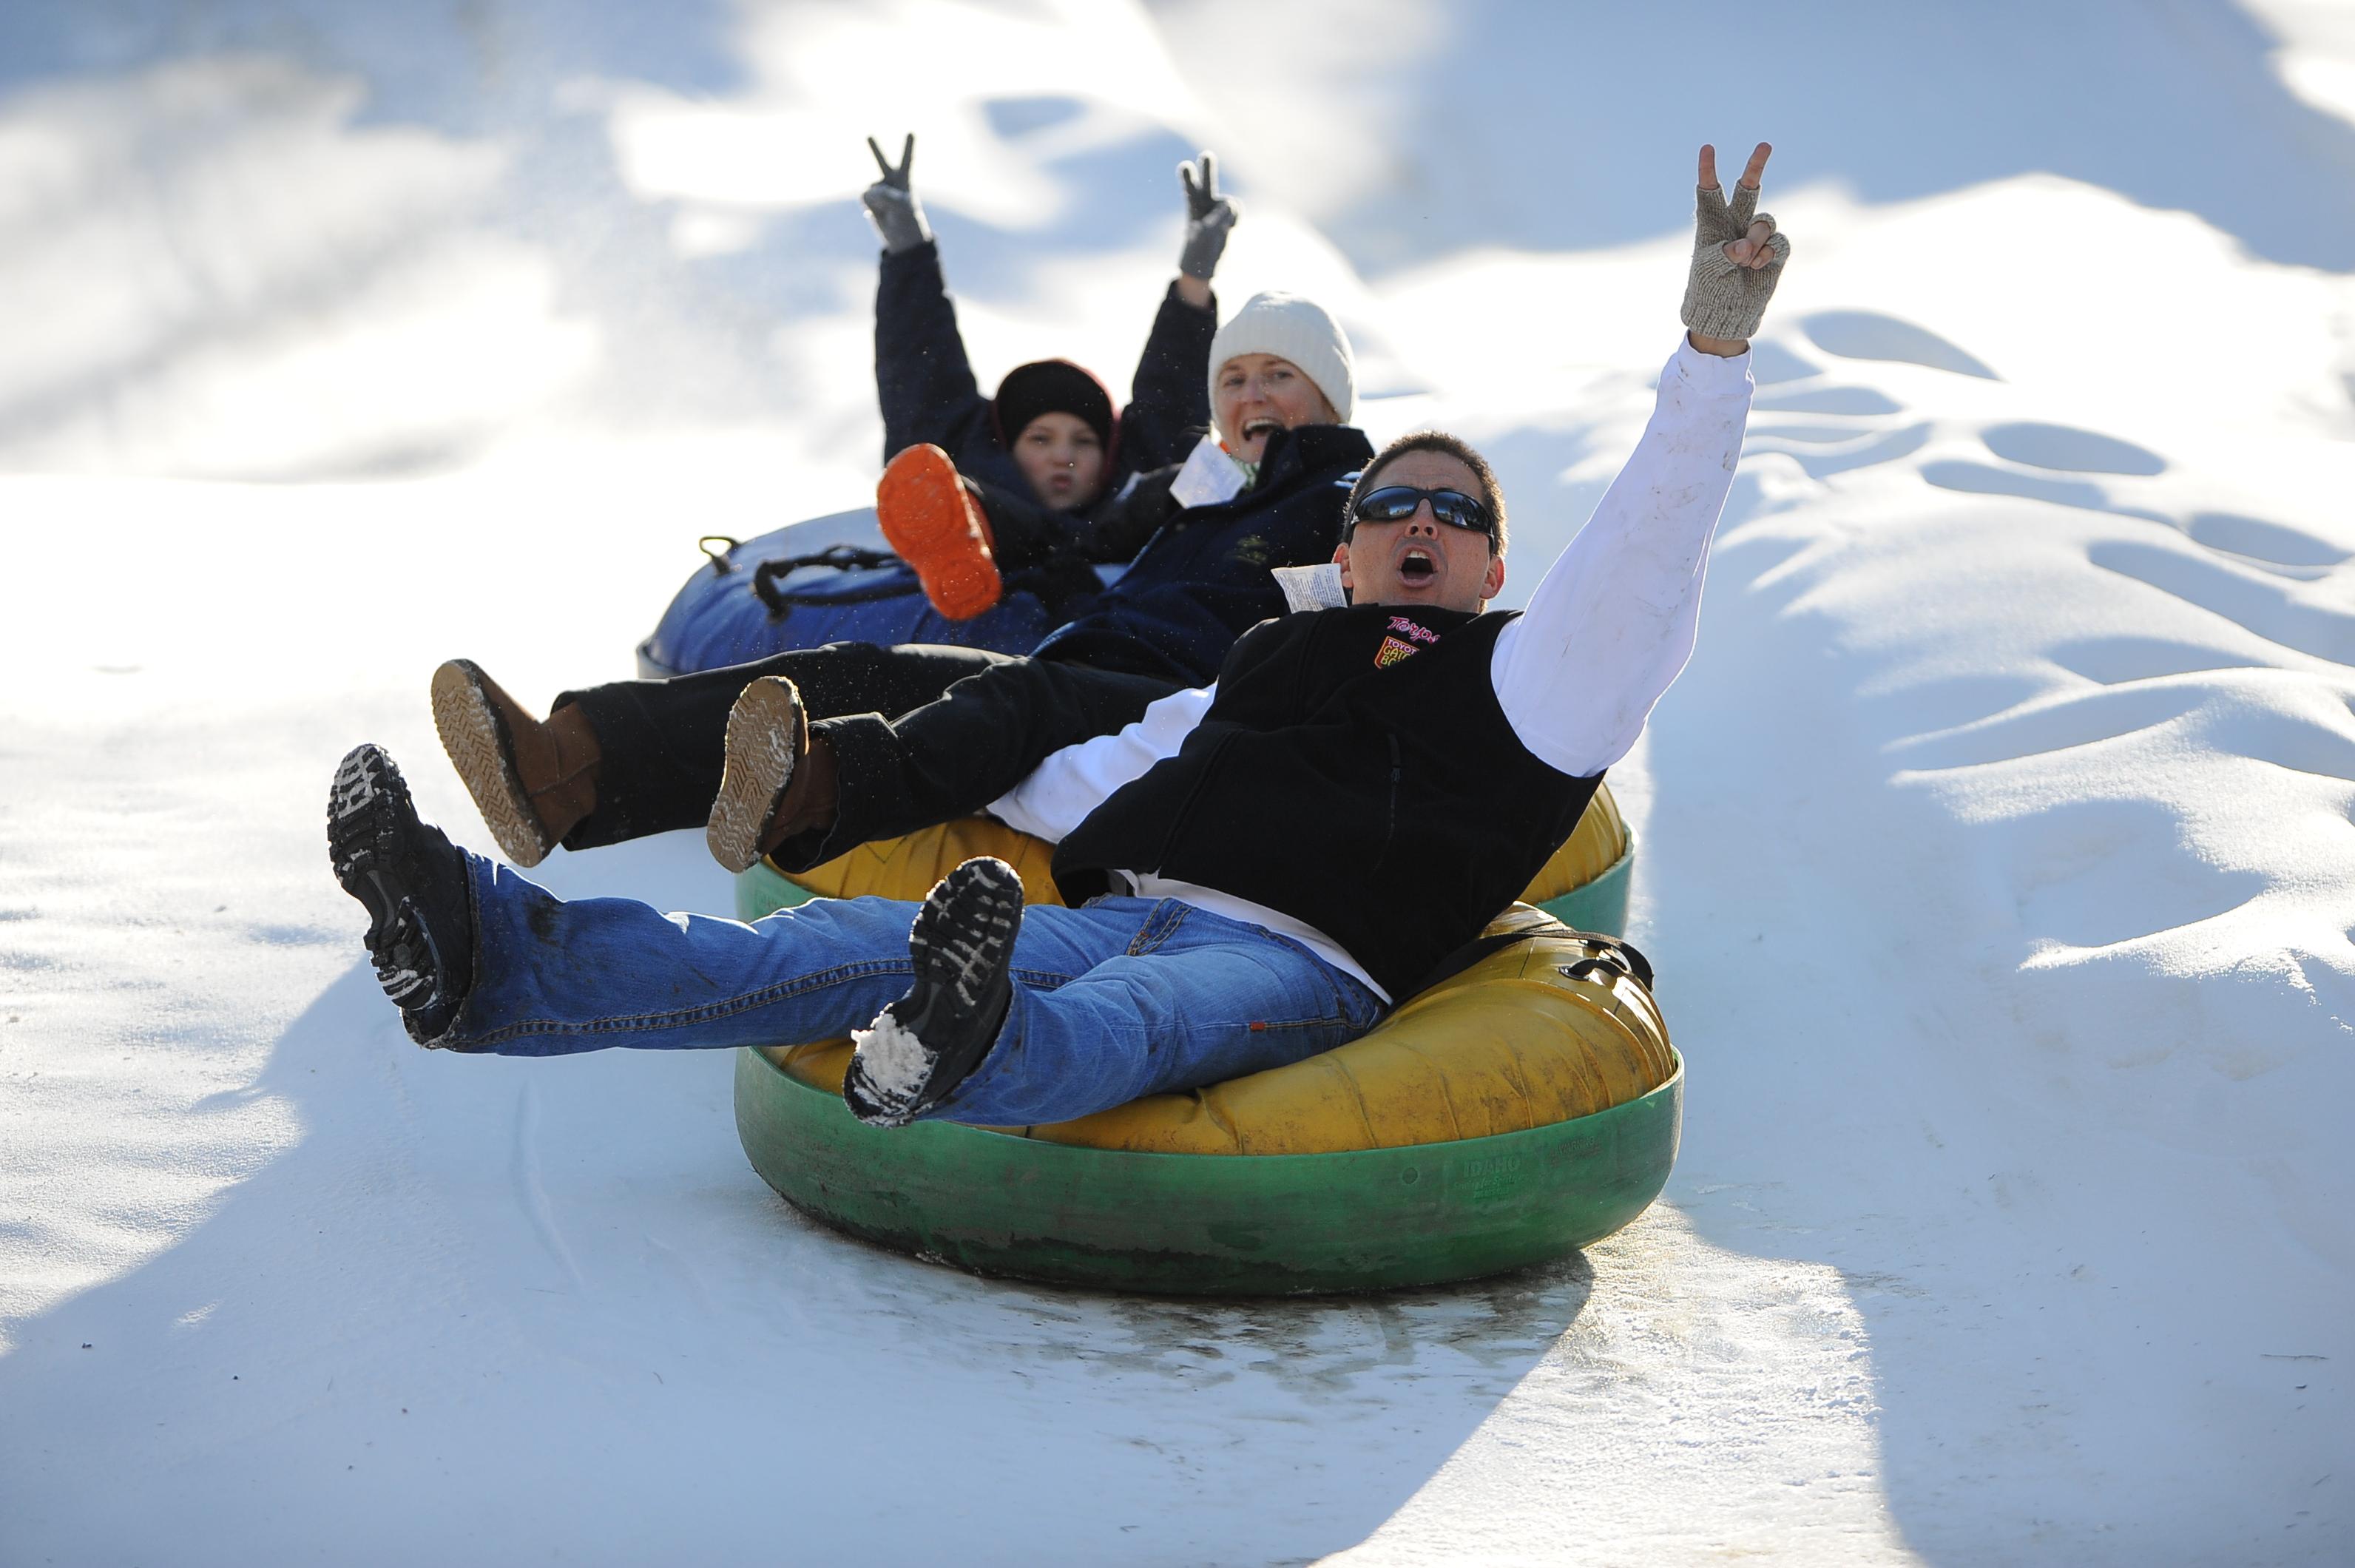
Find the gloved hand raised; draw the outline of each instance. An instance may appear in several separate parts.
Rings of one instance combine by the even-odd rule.
[[[1755,211],[1761,176],[1772,149],[1762,142],[1752,155],[1730,203],[1719,185],[1712,145],[1700,148],[1697,193],[1697,234],[1689,277],[1681,312],[1682,322],[1698,336],[1739,341],[1754,336],[1789,253],[1788,240],[1776,230],[1771,215]]]
[[[1199,159],[1199,181],[1196,164],[1183,161],[1177,166],[1188,205],[1188,220],[1178,266],[1180,275],[1206,283],[1212,278],[1232,227],[1240,216],[1240,205],[1218,191],[1214,155],[1206,149]]]
[[[911,250],[930,241],[932,237],[911,185],[914,135],[909,133],[904,142],[902,158],[896,169],[884,155],[873,137],[868,137],[868,144],[883,176],[865,189],[861,200],[887,251],[895,254]]]

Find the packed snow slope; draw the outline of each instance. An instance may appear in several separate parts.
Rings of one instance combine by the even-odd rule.
[[[1625,5],[891,3],[88,7],[48,0],[0,19],[0,1563],[2338,1563],[2355,1558],[2355,22],[2324,4]],[[1640,428],[1682,285],[1693,148],[1776,142],[1767,199],[1797,249],[1755,357],[1761,389],[1691,666],[1614,783],[1641,835],[1635,923],[1691,1079],[1682,1160],[1661,1204],[1628,1232],[1558,1267],[1460,1289],[1317,1303],[1168,1304],[988,1283],[868,1249],[799,1220],[749,1172],[733,1133],[725,1054],[504,1061],[419,1053],[375,988],[321,849],[326,779],[349,744],[381,740],[463,841],[489,842],[432,740],[423,693],[436,661],[469,654],[528,699],[621,674],[704,532],[745,534],[860,501],[875,475],[864,136],[907,131],[982,377],[1056,351],[1124,375],[1177,251],[1176,158],[1214,145],[1248,207],[1219,279],[1225,301],[1283,285],[1334,302],[1359,338],[1372,435],[1444,421],[1497,456],[1517,524],[1509,601],[1573,532]],[[549,863],[549,886],[724,912],[729,884],[687,835]]]

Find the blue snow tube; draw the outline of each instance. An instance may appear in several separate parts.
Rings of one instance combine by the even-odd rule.
[[[970,621],[951,621],[932,608],[912,569],[885,549],[872,507],[807,520],[743,541],[715,534],[700,540],[709,560],[678,591],[653,633],[636,649],[641,676],[661,677],[716,668],[833,642],[946,644],[1026,655],[1061,620],[1015,577],[999,604]]]

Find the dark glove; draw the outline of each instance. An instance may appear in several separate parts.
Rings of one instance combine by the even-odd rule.
[[[907,134],[900,164],[895,168],[884,155],[871,135],[867,142],[883,176],[866,189],[861,200],[887,251],[895,254],[914,249],[932,240],[920,203],[912,191],[910,178],[912,163],[913,134]]]
[[[1763,221],[1772,231],[1773,217],[1754,211],[1759,193],[1757,187],[1738,183],[1730,206],[1721,186],[1697,187],[1697,235],[1689,283],[1681,311],[1683,324],[1702,336],[1742,341],[1755,336],[1790,251],[1786,238],[1773,231],[1762,241],[1768,258],[1764,266],[1754,268],[1728,257],[1725,247],[1746,239],[1753,225]]]
[[[1230,231],[1240,216],[1239,205],[1218,192],[1214,155],[1207,150],[1200,155],[1199,183],[1195,163],[1182,162],[1177,166],[1188,205],[1188,220],[1178,267],[1181,274],[1206,282],[1211,279],[1227,242]]]

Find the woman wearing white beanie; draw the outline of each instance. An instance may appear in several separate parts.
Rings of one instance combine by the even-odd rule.
[[[1214,421],[1227,453],[1249,470],[1256,467],[1272,430],[1312,423],[1348,425],[1355,413],[1354,358],[1348,336],[1327,311],[1309,299],[1280,292],[1264,292],[1252,297],[1216,332],[1210,349],[1209,397]]]

